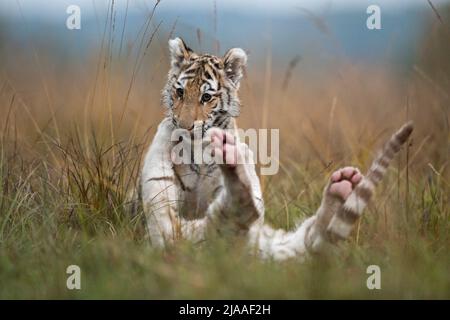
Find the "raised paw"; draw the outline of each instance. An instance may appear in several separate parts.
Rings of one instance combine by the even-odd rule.
[[[231,132],[216,128],[211,128],[208,133],[210,137],[213,156],[215,161],[221,168],[224,174],[225,178],[229,178],[233,181],[236,177],[244,185],[248,188],[252,185],[259,185],[259,181],[255,172],[252,152],[246,144],[239,141]]]
[[[238,147],[236,143],[236,139],[231,133],[221,129],[217,128],[212,128],[209,133],[211,138],[212,154],[218,164],[223,164],[228,167],[235,168],[240,161],[242,160],[242,156]]]
[[[328,185],[325,187],[322,202],[316,214],[316,219],[313,227],[309,233],[307,243],[311,250],[315,251],[319,251],[324,242],[322,240],[329,237],[325,233],[330,222],[339,211],[354,189],[359,184],[363,178],[363,176],[357,168],[351,167],[344,167],[333,172],[330,178]]]
[[[252,152],[246,144],[239,141],[231,132],[216,128],[211,128],[207,133],[210,137],[211,145],[215,163],[219,165],[222,171],[225,185],[229,198],[227,202],[228,210],[236,212],[235,218],[239,219],[239,225],[249,227],[251,223],[264,214],[264,209],[259,180],[255,170]]]
[[[357,184],[362,180],[363,176],[357,168],[348,166],[343,168],[339,169],[332,173],[330,180],[330,185],[328,190],[329,194],[335,196],[339,198],[343,201],[345,201],[351,193]]]

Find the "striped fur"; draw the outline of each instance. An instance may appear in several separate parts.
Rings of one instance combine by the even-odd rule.
[[[195,121],[202,121],[204,133],[212,127],[230,128],[230,119],[239,115],[240,103],[237,93],[247,57],[244,51],[238,48],[231,49],[221,58],[212,55],[194,53],[179,37],[169,41],[171,56],[171,68],[168,75],[168,81],[162,93],[164,106],[167,108],[169,116],[177,128],[192,129]],[[209,98],[206,102],[204,97]]]
[[[393,159],[396,153],[398,153],[401,147],[407,140],[413,130],[413,126],[412,122],[408,122],[399,129],[387,142],[382,150],[373,162],[365,177],[355,188],[347,199],[337,212],[332,218],[327,229],[327,233],[330,241],[335,242],[339,239],[347,239],[355,223],[360,217],[374,193],[377,185],[379,184],[386,173],[389,165]]]

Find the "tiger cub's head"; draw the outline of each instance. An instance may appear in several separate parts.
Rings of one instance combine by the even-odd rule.
[[[212,127],[227,128],[231,118],[239,115],[240,104],[237,93],[247,59],[246,53],[240,48],[230,49],[223,57],[219,57],[207,54],[198,54],[194,52],[179,38],[169,40],[171,67],[168,76],[168,81],[163,91],[163,103],[168,109],[169,115],[177,127],[189,130],[193,129],[195,121],[203,121],[203,132]]]

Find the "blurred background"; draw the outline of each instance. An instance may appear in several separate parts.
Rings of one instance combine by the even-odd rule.
[[[447,136],[436,139],[447,149],[448,132],[449,53],[448,48],[448,1],[439,0],[369,1],[346,0],[228,1],[198,0],[129,1],[65,0],[36,1],[28,0],[1,0],[0,5],[0,70],[3,105],[8,105],[12,94],[16,95],[16,103],[26,104],[27,112],[15,112],[16,122],[22,133],[56,135],[61,139],[58,125],[84,116],[78,123],[89,121],[106,121],[120,135],[130,133],[129,126],[121,132],[123,121],[140,132],[156,125],[161,118],[163,110],[159,107],[159,96],[168,70],[167,39],[179,35],[195,50],[221,55],[230,47],[243,47],[249,54],[248,72],[241,91],[243,103],[242,126],[290,128],[281,132],[311,140],[319,150],[313,151],[324,163],[335,152],[329,138],[339,139],[346,135],[358,140],[363,131],[378,126],[377,133],[382,129],[392,129],[408,118],[429,119],[428,124]],[[382,30],[370,30],[366,27],[367,7],[372,4],[380,5]],[[81,8],[81,30],[69,30],[66,26],[68,6],[74,4]],[[317,135],[325,137],[318,142]],[[321,147],[328,149],[326,156]]]

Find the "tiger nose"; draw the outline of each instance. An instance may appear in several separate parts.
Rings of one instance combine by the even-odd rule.
[[[201,106],[197,105],[193,108],[194,113],[193,114],[194,119],[194,123],[197,122],[203,122],[203,120]]]
[[[194,121],[194,129],[197,128],[201,128],[203,125],[204,121],[202,120],[198,120]]]

